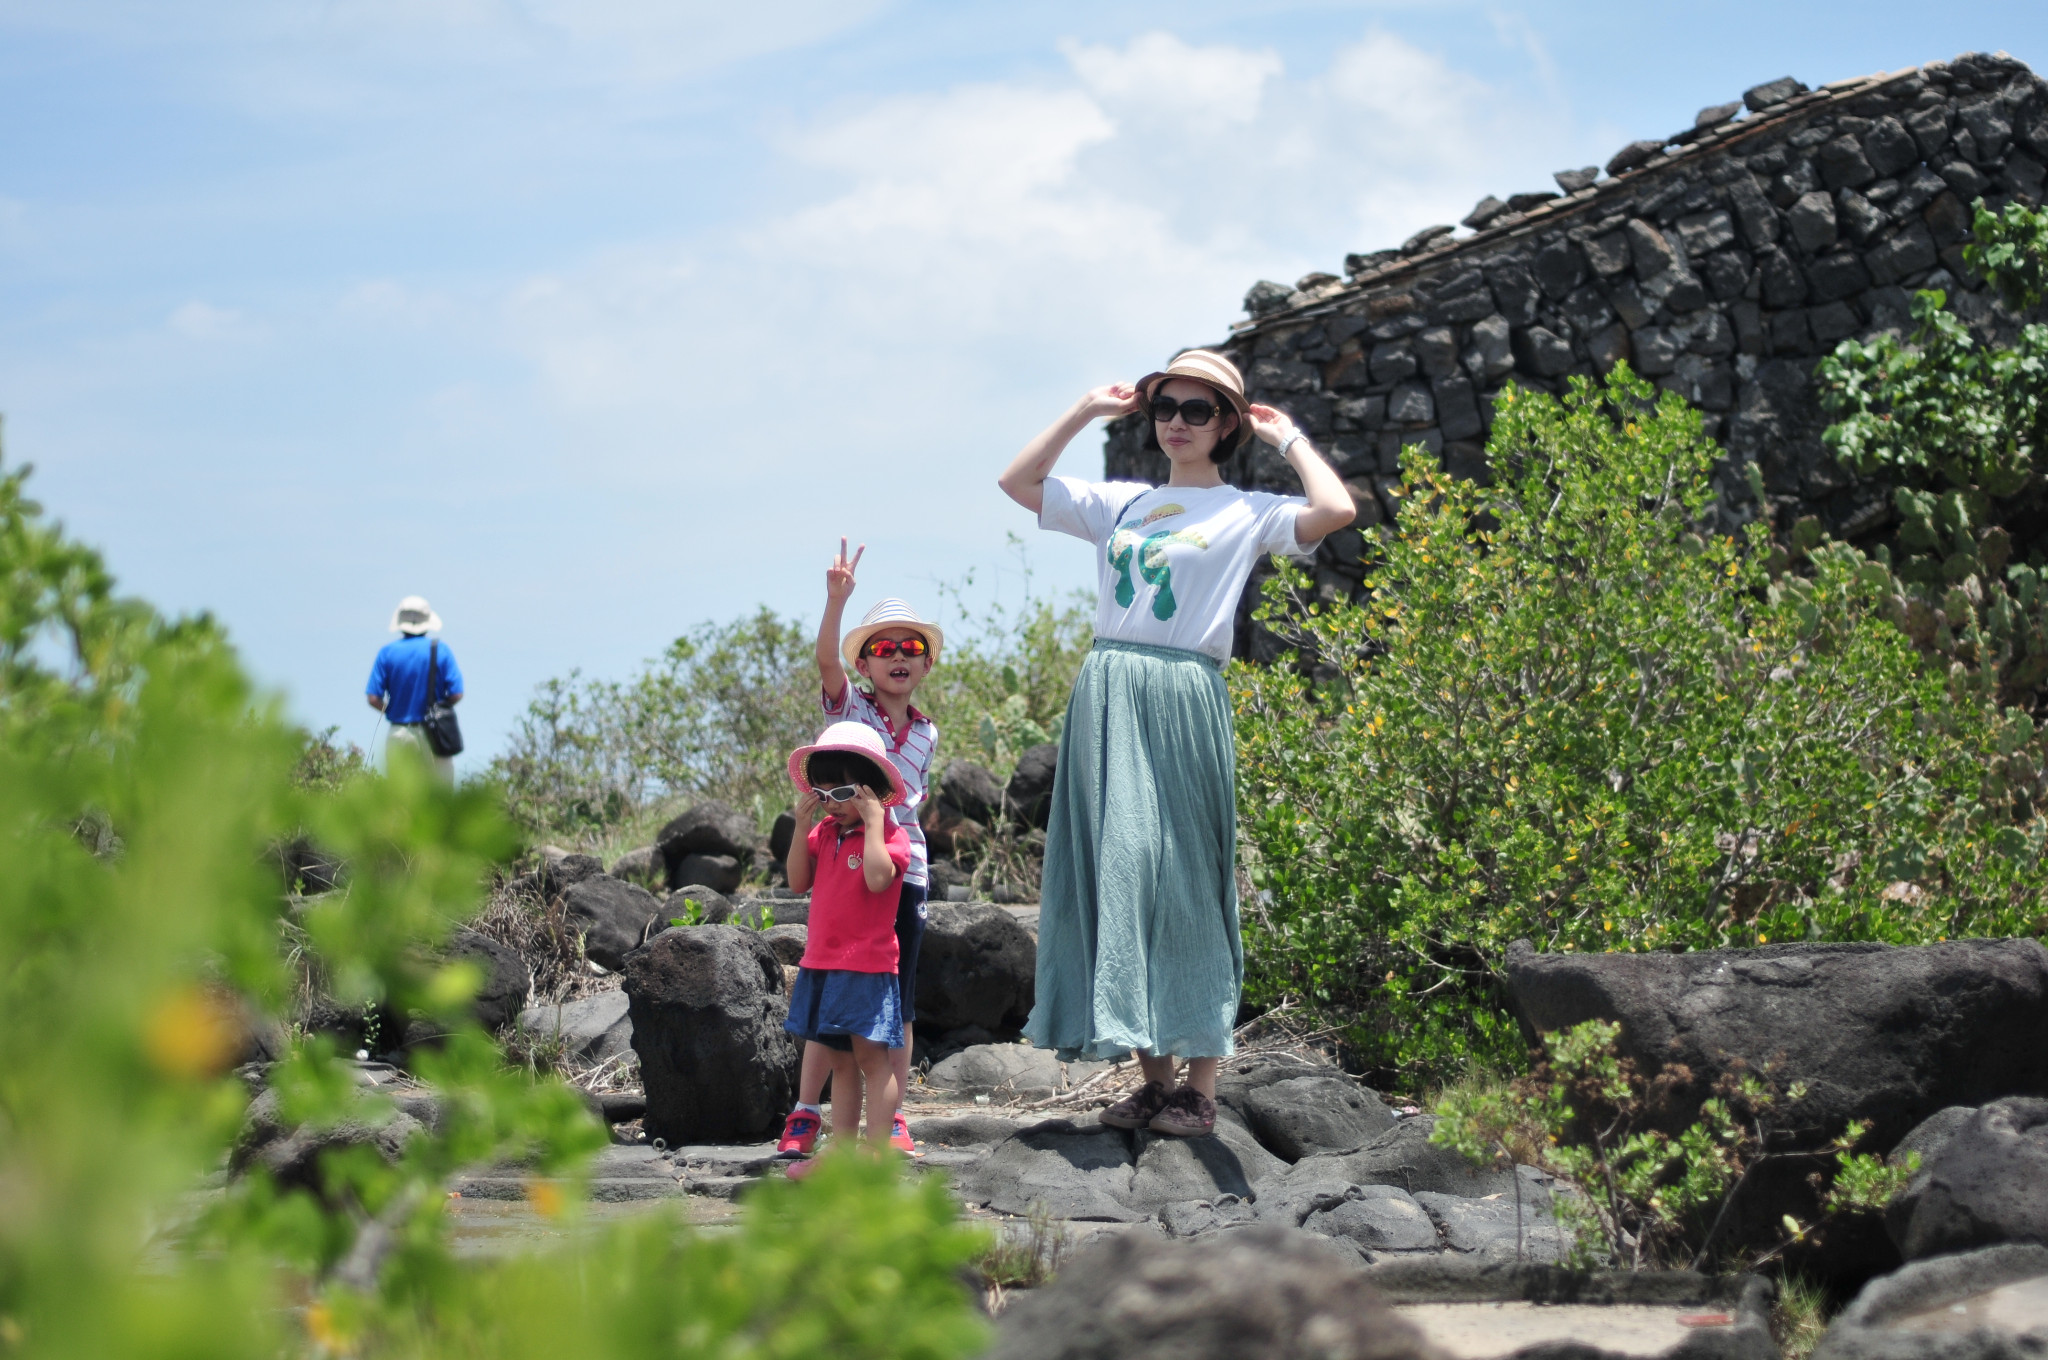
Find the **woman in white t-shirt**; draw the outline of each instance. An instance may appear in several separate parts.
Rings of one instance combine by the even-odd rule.
[[[1229,659],[1238,600],[1257,558],[1267,553],[1303,554],[1356,515],[1341,480],[1282,411],[1246,402],[1239,370],[1220,354],[1194,349],[1138,383],[1096,388],[1023,449],[998,481],[1007,495],[1038,515],[1041,527],[1082,537],[1100,550],[1096,642],[1077,679],[1062,734],[1045,859],[1034,1006],[1025,1035],[1069,1061],[1137,1055],[1147,1080],[1143,1090],[1103,1112],[1104,1123],[1186,1137],[1212,1131],[1217,1062],[1230,1053],[1243,973],[1235,883],[1234,737],[1222,666]],[[1143,410],[1151,416],[1150,439],[1173,469],[1166,484],[1099,483],[1049,475],[1065,446],[1091,421]],[[1223,482],[1219,466],[1251,434],[1277,446],[1301,478],[1307,499],[1241,490]],[[1185,1086],[1174,1088],[1178,1058],[1188,1058]]]

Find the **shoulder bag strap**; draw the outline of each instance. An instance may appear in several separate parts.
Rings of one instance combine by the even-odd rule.
[[[428,709],[433,708],[436,702],[437,662],[437,640],[430,640]]]

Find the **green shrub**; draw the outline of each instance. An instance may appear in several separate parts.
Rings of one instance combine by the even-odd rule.
[[[0,924],[0,1025],[9,1045],[0,1073],[0,1353],[32,1357],[514,1356],[574,1353],[595,1357],[967,1354],[982,1336],[956,1269],[978,1249],[935,1181],[911,1191],[886,1167],[827,1168],[804,1187],[769,1187],[730,1237],[694,1236],[666,1217],[579,1237],[560,1250],[496,1264],[459,1261],[446,1246],[445,1179],[459,1167],[519,1158],[535,1169],[535,1207],[573,1217],[577,1170],[606,1134],[567,1087],[514,1070],[466,1013],[479,979],[473,965],[438,963],[433,947],[475,904],[486,868],[512,841],[489,788],[444,789],[419,761],[399,760],[385,779],[344,779],[333,793],[295,777],[305,742],[251,686],[218,628],[206,619],[165,620],[140,602],[118,598],[99,556],[48,526],[14,474],[0,477]],[[414,1059],[442,1100],[443,1118],[408,1142],[395,1166],[363,1148],[326,1154],[315,1193],[282,1189],[260,1170],[236,1182],[194,1223],[190,1203],[205,1177],[223,1165],[250,1096],[236,1073],[253,1012],[282,1013],[291,984],[280,937],[288,929],[310,941],[338,1000],[421,1015],[449,1031],[445,1044]],[[316,1126],[391,1114],[318,1039],[270,1070],[286,1115]],[[351,864],[350,880],[290,922],[267,846],[299,827]]]
[[[763,608],[738,622],[702,624],[626,681],[587,679],[575,672],[543,683],[490,772],[512,818],[529,836],[605,846],[651,832],[653,823],[689,799],[714,796],[752,814],[764,829],[791,801],[784,761],[789,750],[812,739],[823,722],[818,703],[813,624]],[[1074,676],[1092,640],[1092,613],[1079,596],[1056,602],[1035,595],[1027,563],[1022,566],[1022,598],[1013,606],[979,595],[973,573],[935,592],[949,608],[935,612],[948,631],[946,650],[915,701],[942,729],[940,760],[978,759],[1006,776],[1024,748],[1056,737]]]
[[[789,803],[784,761],[789,750],[813,737],[819,725],[813,635],[803,622],[763,608],[741,621],[697,626],[627,681],[585,679],[576,672],[541,684],[506,747],[489,768],[512,818],[531,835],[593,842],[690,797],[717,797],[753,815],[764,825]]]
[[[1340,1026],[1364,1063],[1385,1072],[1444,1077],[1472,1058],[1512,1067],[1522,1048],[1494,984],[1505,945],[1525,936],[1547,951],[1705,947],[1798,939],[1919,940],[2036,931],[2044,880],[2041,740],[2025,712],[1998,709],[1969,678],[1928,669],[1891,619],[1902,589],[1883,563],[1803,534],[1795,575],[1756,525],[1742,539],[1701,533],[1716,449],[1680,398],[1654,390],[1621,367],[1603,388],[1579,379],[1564,400],[1511,390],[1501,402],[1490,446],[1493,486],[1456,480],[1411,457],[1398,529],[1380,537],[1366,577],[1369,604],[1309,603],[1301,573],[1281,571],[1260,612],[1304,651],[1306,668],[1235,666],[1242,838],[1256,894],[1245,910],[1248,997],[1256,1004],[1296,1001]]]
[[[2039,522],[2045,492],[2043,448],[2048,439],[2048,325],[2025,324],[2010,346],[1981,344],[1937,290],[1915,295],[1913,335],[1844,341],[1817,368],[1822,403],[1836,418],[1823,440],[1845,467],[1890,484],[1898,521],[1887,550],[1902,584],[1895,620],[1930,658],[1961,664],[1968,679],[2003,703],[2031,707],[2048,672],[2048,596],[2042,540],[2016,542],[2014,528]],[[1978,203],[1967,259],[2014,310],[2039,306],[2048,282],[2048,215],[2015,202],[1995,216]]]
[[[1753,1269],[1807,1238],[1841,1214],[1879,1212],[1920,1164],[1917,1152],[1895,1167],[1876,1154],[1854,1152],[1870,1126],[1855,1121],[1819,1154],[1768,1150],[1782,1104],[1804,1098],[1800,1085],[1781,1091],[1768,1074],[1746,1071],[1724,1075],[1692,1124],[1674,1136],[1656,1128],[1664,1080],[1690,1078],[1684,1069],[1644,1075],[1615,1052],[1620,1025],[1595,1019],[1544,1037],[1542,1054],[1530,1076],[1503,1088],[1452,1092],[1441,1101],[1430,1139],[1484,1165],[1510,1165],[1525,1158],[1578,1190],[1553,1196],[1557,1219],[1573,1233],[1570,1261],[1581,1269],[1610,1264],[1624,1268]],[[1821,1189],[1821,1216],[1810,1224],[1784,1214],[1778,1241],[1741,1243],[1726,1231],[1729,1209],[1756,1167],[1791,1160]]]

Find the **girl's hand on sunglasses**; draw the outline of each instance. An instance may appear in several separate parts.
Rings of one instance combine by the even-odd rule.
[[[849,598],[855,589],[855,570],[865,550],[864,544],[857,549],[849,561],[847,554],[847,539],[842,537],[839,552],[827,570],[827,590],[828,600],[842,602]]]
[[[1096,388],[1087,393],[1081,401],[1081,407],[1088,419],[1103,417],[1114,418],[1137,410],[1139,403],[1137,390],[1132,383],[1118,382]]]
[[[794,813],[799,829],[798,835],[805,834],[806,830],[816,822],[823,802],[815,790],[806,790],[799,797]]]
[[[886,811],[878,795],[863,784],[853,801],[855,809],[859,812],[865,824],[872,829],[886,815]]]

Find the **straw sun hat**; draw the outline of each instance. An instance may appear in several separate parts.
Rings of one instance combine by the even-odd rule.
[[[1136,384],[1144,409],[1149,418],[1151,402],[1158,386],[1170,378],[1185,378],[1201,382],[1215,390],[1235,411],[1238,417],[1236,429],[1219,443],[1219,454],[1226,454],[1241,446],[1251,432],[1250,416],[1241,373],[1229,359],[1214,351],[1194,348],[1177,355],[1165,369],[1148,374]]]
[[[924,635],[929,647],[928,659],[935,664],[943,645],[943,632],[939,625],[922,619],[907,602],[894,597],[881,600],[868,611],[859,625],[847,633],[842,643],[842,653],[849,669],[854,666],[866,642],[876,633],[893,628],[912,628]]]
[[[425,598],[414,595],[406,597],[400,601],[391,618],[390,630],[412,636],[441,631],[443,627],[442,621]]]
[[[888,789],[882,800],[883,806],[893,806],[903,802],[905,791],[901,777],[888,757],[880,735],[864,723],[856,721],[840,721],[825,728],[814,743],[797,749],[789,756],[788,771],[800,794],[809,792],[813,786],[808,778],[807,767],[810,756],[820,752],[833,752],[863,756],[874,764],[887,780]]]

